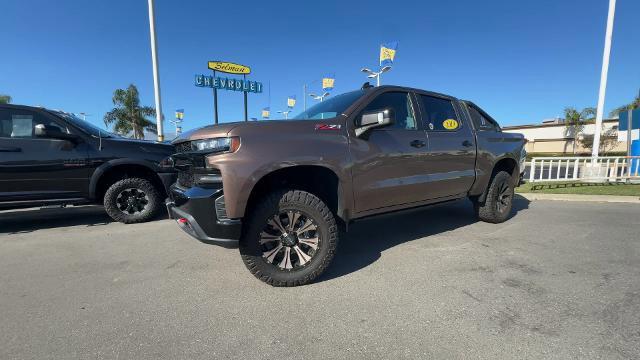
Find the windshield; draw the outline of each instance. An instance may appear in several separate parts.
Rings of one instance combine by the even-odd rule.
[[[364,90],[358,90],[341,94],[318,103],[305,111],[288,119],[301,120],[312,120],[332,118],[341,114],[352,104],[365,94]]]
[[[77,117],[74,114],[57,111],[52,111],[57,115],[63,118],[90,135],[97,137],[109,138],[112,137],[120,137],[117,135],[113,134],[90,123]]]

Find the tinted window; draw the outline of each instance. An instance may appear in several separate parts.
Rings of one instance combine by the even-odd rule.
[[[392,109],[395,117],[395,121],[391,128],[413,130],[417,129],[414,112],[412,106],[411,98],[407,92],[388,92],[380,95],[367,105],[360,115],[368,112],[381,111],[387,109]]]
[[[478,110],[471,106],[467,106],[472,120],[477,130],[495,130],[496,126],[489,120],[481,114]]]
[[[67,132],[67,129],[62,127],[58,124],[48,119],[43,117],[39,114],[30,111],[22,110],[0,110],[0,137],[9,138],[30,138],[34,137],[34,129],[36,124],[43,124],[58,127],[63,132]]]
[[[452,103],[450,100],[424,95],[420,95],[423,107],[423,122],[426,126],[428,130],[437,131],[456,131],[461,126],[461,122],[457,116]]]
[[[335,117],[341,114],[352,104],[365,94],[363,90],[358,90],[341,94],[334,97],[329,96],[326,100],[318,103],[307,110],[293,117],[289,117],[289,119],[302,120],[309,119],[313,120],[320,119],[325,119]]]
[[[75,116],[74,114],[56,111],[49,110],[58,116],[63,118],[72,124],[76,126],[90,135],[97,137],[109,138],[110,137],[120,137],[120,136],[109,132]]]

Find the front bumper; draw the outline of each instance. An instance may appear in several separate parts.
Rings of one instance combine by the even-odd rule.
[[[170,187],[169,198],[166,203],[169,217],[176,220],[181,229],[202,242],[213,244],[229,248],[233,248],[237,247],[241,234],[242,225],[240,220],[236,219],[219,218],[216,209],[216,199],[220,199],[223,194],[222,189],[212,189],[197,187],[184,189],[174,184]],[[218,207],[220,207],[220,201],[218,201]]]
[[[159,172],[157,173],[163,185],[163,187],[167,195],[169,194],[171,185],[176,181],[177,177],[177,173],[175,172]]]

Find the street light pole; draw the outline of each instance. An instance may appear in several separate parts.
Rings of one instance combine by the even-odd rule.
[[[159,82],[157,47],[157,44],[155,28],[155,23],[154,0],[148,0],[148,6],[150,30],[150,37],[153,69],[154,87],[155,106],[156,110],[157,131],[158,141],[160,142],[164,141],[162,115],[161,96]]]
[[[318,101],[323,102],[324,98],[325,98],[331,94],[327,92],[326,92],[321,95],[317,95],[314,93],[310,93],[309,96],[313,98],[315,100],[320,100]]]
[[[598,103],[597,107],[595,129],[592,153],[592,157],[597,158],[599,154],[599,150],[602,124],[607,83],[609,62],[611,46],[613,26],[614,20],[616,0],[609,0],[609,5],[604,49],[599,92]]]
[[[321,95],[317,95],[313,93],[311,93],[308,95],[314,99],[314,100],[318,100],[321,102],[323,102],[324,98],[325,98],[331,94],[329,92],[325,92]],[[321,114],[321,118],[324,119],[324,112]]]
[[[367,78],[376,78],[376,86],[380,86],[380,80],[381,74],[386,72],[390,70],[392,66],[385,66],[380,69],[380,70],[376,72],[371,70],[367,68],[362,68],[361,71],[368,74]]]
[[[307,107],[306,102],[306,96],[307,86],[305,83],[303,86],[303,104],[304,110],[302,111],[306,111]]]
[[[277,111],[277,113],[285,115],[284,116],[286,121],[288,119],[288,115],[291,111],[292,110],[288,110],[286,111]]]

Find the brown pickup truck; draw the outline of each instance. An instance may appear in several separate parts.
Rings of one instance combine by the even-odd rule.
[[[473,103],[445,95],[411,88],[393,86],[367,87],[325,100],[289,120],[229,123],[197,129],[184,134],[174,141],[177,152],[172,157],[179,178],[171,189],[167,206],[170,215],[182,229],[199,240],[227,247],[239,247],[244,262],[251,273],[264,282],[276,286],[296,286],[311,282],[328,267],[336,250],[339,236],[348,230],[349,222],[366,217],[469,197],[473,203],[479,219],[494,223],[504,222],[510,215],[514,190],[519,181],[525,155],[523,135],[503,133],[495,120]]]

